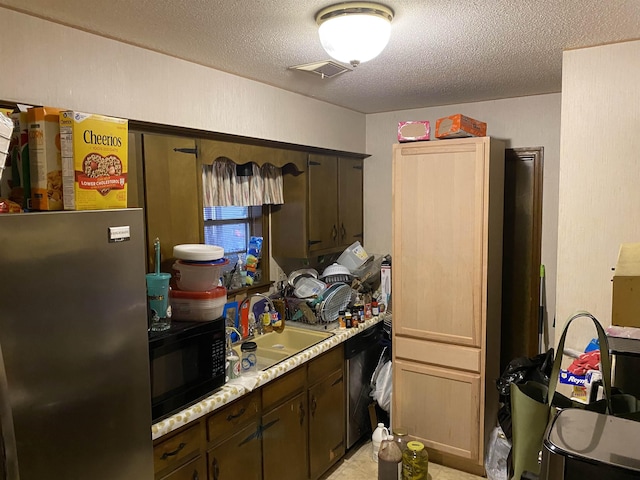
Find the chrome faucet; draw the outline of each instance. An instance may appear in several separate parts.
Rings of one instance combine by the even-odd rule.
[[[255,319],[255,315],[254,315],[252,310],[250,310],[249,315],[249,330],[247,338],[254,337],[257,330],[257,335],[262,335],[264,331],[262,323],[259,319]],[[252,298],[257,296],[262,298],[266,300],[270,307],[270,311],[276,311],[275,306],[272,300],[267,296],[261,293],[253,293],[244,298],[241,302],[237,311],[242,312],[243,305]],[[249,304],[249,308],[251,309],[251,304]],[[253,322],[251,321],[253,318]]]

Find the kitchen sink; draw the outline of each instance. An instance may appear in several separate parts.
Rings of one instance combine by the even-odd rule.
[[[256,366],[257,370],[265,370],[282,361],[290,356],[288,353],[282,352],[267,351],[266,349],[262,349],[258,348],[256,352]]]
[[[263,350],[273,352],[282,352],[292,356],[320,342],[333,335],[331,332],[325,332],[287,326],[282,333],[272,332],[257,336],[252,340],[258,345],[258,351]]]
[[[256,353],[258,370],[264,370],[326,339],[334,334],[329,332],[316,331],[287,326],[282,333],[272,332],[257,336],[250,340],[256,343],[257,347]]]

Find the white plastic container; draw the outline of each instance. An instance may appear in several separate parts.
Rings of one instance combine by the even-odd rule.
[[[210,262],[191,262],[183,260],[179,260],[174,263],[173,268],[177,286],[180,290],[198,292],[212,290],[218,286],[220,278],[222,274],[222,268],[229,263],[228,259],[225,258]]]
[[[170,291],[169,296],[173,320],[198,321],[210,321],[221,317],[227,300],[227,290],[223,287],[217,287],[211,290],[198,292],[173,289]]]
[[[387,438],[389,435],[389,430],[385,427],[383,423],[378,423],[377,426],[372,435],[372,458],[377,464],[378,460],[378,454],[382,440]]]
[[[352,274],[368,260],[369,256],[358,240],[356,242],[349,246],[337,259],[337,263],[346,267],[347,267]]]
[[[178,259],[192,261],[211,261],[221,259],[224,255],[224,249],[220,246],[204,244],[182,244],[173,246],[173,256]]]

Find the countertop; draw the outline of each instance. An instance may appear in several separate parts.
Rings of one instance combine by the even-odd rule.
[[[288,358],[268,369],[263,370],[252,376],[241,376],[241,378],[232,380],[213,392],[210,396],[191,406],[159,422],[152,425],[152,438],[155,440],[199,418],[212,412],[279,377],[336,346],[350,338],[384,320],[384,314],[359,324],[357,328],[332,330],[333,335],[315,345]]]

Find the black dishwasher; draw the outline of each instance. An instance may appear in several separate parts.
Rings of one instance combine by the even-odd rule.
[[[383,330],[383,321],[350,338],[345,342],[346,378],[347,397],[348,401],[347,410],[347,449],[351,448],[357,441],[367,434],[371,435],[371,424],[369,414],[369,404],[373,401],[370,395],[371,389],[370,381],[384,348],[382,344]]]

